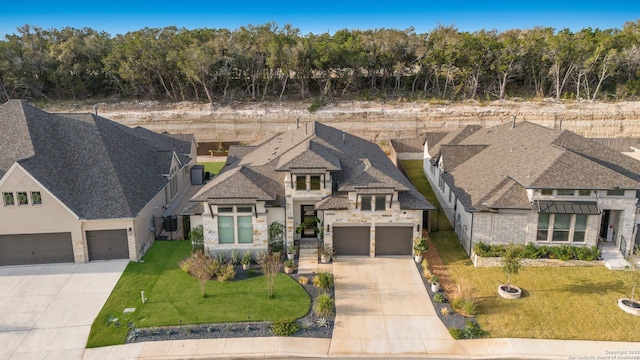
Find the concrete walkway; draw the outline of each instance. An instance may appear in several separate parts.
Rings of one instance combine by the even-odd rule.
[[[410,258],[339,258],[333,264],[333,272],[336,278],[335,288],[337,315],[332,339],[289,338],[285,337],[190,340],[139,343],[85,350],[83,360],[174,359],[244,358],[323,357],[369,357],[392,358],[407,357],[440,359],[444,358],[467,359],[562,359],[579,358],[640,359],[640,343],[521,339],[499,339],[453,340],[437,317],[418,273]]]
[[[70,360],[82,358],[89,334],[91,325],[109,296],[127,264],[127,260],[120,261],[93,262],[86,264],[66,264],[0,267],[0,359],[61,359]]]

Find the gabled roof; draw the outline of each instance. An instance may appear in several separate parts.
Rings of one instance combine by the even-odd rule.
[[[443,177],[463,203],[467,210],[486,210],[498,208],[531,208],[526,199],[526,189],[611,189],[615,188],[632,189],[640,189],[640,162],[595,142],[568,131],[554,130],[528,122],[514,124],[510,123],[488,128],[465,128],[447,135],[437,145],[437,159],[442,158],[445,173]]]
[[[106,219],[135,217],[169,180],[162,174],[168,174],[171,162],[176,154],[184,166],[190,160],[187,155],[192,143],[165,135],[157,134],[141,128],[132,129],[96,115],[88,114],[50,114],[19,100],[11,100],[0,106],[0,148],[10,150],[0,152],[0,175],[4,175],[12,163],[17,162],[29,173],[79,217],[85,219]]]
[[[326,171],[336,171],[341,169],[340,162],[337,157],[331,154],[321,145],[311,140],[309,140],[294,147],[294,148],[282,155],[278,163],[276,170],[281,171],[291,171],[307,169],[322,169]]]
[[[284,205],[284,183],[287,171],[306,173],[323,173],[329,170],[338,186],[333,198],[326,199],[318,205],[324,207],[344,206],[345,202],[343,196],[346,192],[366,188],[388,188],[389,193],[395,191],[412,193],[408,196],[403,196],[400,201],[402,207],[405,201],[412,209],[430,209],[434,207],[424,199],[377,145],[322,123],[315,122],[306,124],[270,138],[250,147],[231,147],[230,153],[233,157],[219,175],[203,187],[200,193],[193,197],[191,201],[210,201],[221,196],[231,199],[237,199],[261,188],[272,197],[272,204]],[[262,176],[249,179],[243,172],[248,170]]]

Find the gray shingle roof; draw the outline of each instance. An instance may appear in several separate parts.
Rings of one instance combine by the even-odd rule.
[[[0,135],[0,148],[12,150],[0,153],[0,165],[5,173],[7,169],[5,164],[18,163],[78,216],[84,219],[106,219],[135,217],[168,181],[162,174],[167,174],[174,153],[171,149],[172,145],[177,147],[176,151],[185,162],[189,159],[182,154],[191,144],[181,140],[139,129],[132,129],[107,119],[92,114],[50,114],[19,100],[11,100],[0,107],[0,134],[17,134],[17,138]]]
[[[334,179],[338,184],[338,192],[335,196],[342,195],[347,191],[353,191],[357,188],[389,188],[412,194],[403,198],[415,209],[431,209],[435,208],[424,199],[377,145],[329,126],[316,122],[302,125],[298,128],[274,136],[249,149],[233,151],[234,160],[215,178],[204,187],[199,194],[193,197],[191,201],[204,201],[210,197],[218,197],[237,198],[258,189],[268,189],[267,193],[274,197],[274,204],[284,204],[284,180],[287,173],[278,170],[298,169],[305,173],[314,169],[325,169],[331,172]],[[261,175],[250,180],[254,184],[248,184],[239,172],[238,168],[246,168]]]
[[[468,210],[487,210],[491,208],[528,208],[525,189],[611,189],[617,187],[625,189],[640,189],[640,162],[600,144],[570,132],[555,130],[527,122],[522,122],[513,127],[511,123],[488,128],[466,128],[445,136],[438,145],[438,155],[442,158],[445,171],[444,178]]]

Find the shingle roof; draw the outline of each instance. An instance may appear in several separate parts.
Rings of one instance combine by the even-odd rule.
[[[425,200],[395,166],[377,145],[332,127],[320,123],[314,122],[272,137],[246,150],[233,150],[234,160],[215,178],[210,182],[191,201],[203,201],[214,194],[231,198],[238,197],[254,190],[241,191],[238,184],[245,182],[237,169],[242,168],[250,169],[261,176],[254,179],[252,185],[247,184],[248,189],[269,188],[268,193],[274,197],[274,203],[284,204],[284,183],[286,172],[278,170],[299,170],[306,173],[315,169],[323,169],[330,172],[338,185],[338,192],[335,196],[360,188],[391,188],[401,192],[408,192],[412,195],[402,197],[416,209],[433,209],[434,207]]]
[[[0,135],[0,148],[11,150],[0,152],[0,163],[2,175],[7,171],[7,164],[18,163],[79,217],[85,219],[106,219],[135,217],[169,180],[161,174],[168,174],[173,155],[172,144],[182,161],[188,161],[183,152],[192,145],[187,142],[141,129],[132,129],[96,115],[86,114],[50,114],[19,100],[11,100],[0,106]],[[16,134],[15,138],[5,134]]]
[[[611,189],[617,187],[625,189],[640,189],[640,162],[610,149],[605,146],[570,132],[555,130],[527,122],[522,122],[514,126],[510,123],[488,128],[466,128],[446,135],[438,145],[438,152],[435,156],[441,157],[445,171],[444,178],[468,210],[488,210],[492,208],[526,208],[531,206],[525,201],[526,189],[548,188],[553,189]]]

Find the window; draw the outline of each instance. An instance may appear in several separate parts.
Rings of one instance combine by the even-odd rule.
[[[27,192],[18,192],[17,195],[18,201],[18,205],[28,205],[28,201]]]
[[[234,218],[233,216],[218,216],[218,222],[219,244],[231,244],[235,243]]]
[[[15,205],[15,203],[14,194],[11,192],[5,192],[4,194],[3,192],[4,205],[7,206],[11,206]]]
[[[591,196],[591,190],[578,190],[578,196]]]
[[[306,176],[298,175],[300,176],[296,176],[296,190],[306,190]]]
[[[449,188],[448,195],[448,202],[451,203],[452,201],[452,193],[451,188]]]
[[[558,189],[556,192],[557,196],[574,196],[575,194],[575,190],[571,189]]]
[[[541,191],[541,195],[550,196],[554,195],[553,194],[553,190],[551,189],[542,189]]]
[[[586,232],[588,219],[588,215],[582,214],[559,214],[539,213],[537,235],[536,240],[541,241],[584,243],[586,240]]]
[[[378,195],[380,196],[375,196],[375,211],[385,211],[386,209],[386,196],[384,195]]]
[[[320,190],[321,188],[321,177],[319,176],[310,176],[310,190]]]
[[[554,214],[554,220],[552,240],[553,241],[569,242],[569,235],[571,228],[571,214]]]
[[[31,192],[31,204],[34,205],[40,205],[42,204],[41,193],[38,191],[33,191],[35,192]]]
[[[585,237],[587,222],[587,215],[581,214],[579,214],[575,216],[575,224],[574,229],[573,242],[584,242],[586,241]]]
[[[549,227],[549,219],[550,217],[548,213],[539,213],[538,225],[537,238],[535,238],[539,241],[547,241],[548,239]]]
[[[435,174],[436,165],[435,167],[431,162],[430,164],[430,170],[432,175],[436,175]]]
[[[218,226],[219,244],[253,244],[252,207],[246,206],[237,206],[235,207],[219,207],[218,210]]]
[[[364,211],[371,211],[372,207],[371,206],[372,200],[372,196],[368,195],[365,195],[361,196],[361,210]]]
[[[624,196],[624,189],[615,189],[613,190],[607,190],[607,196]]]

